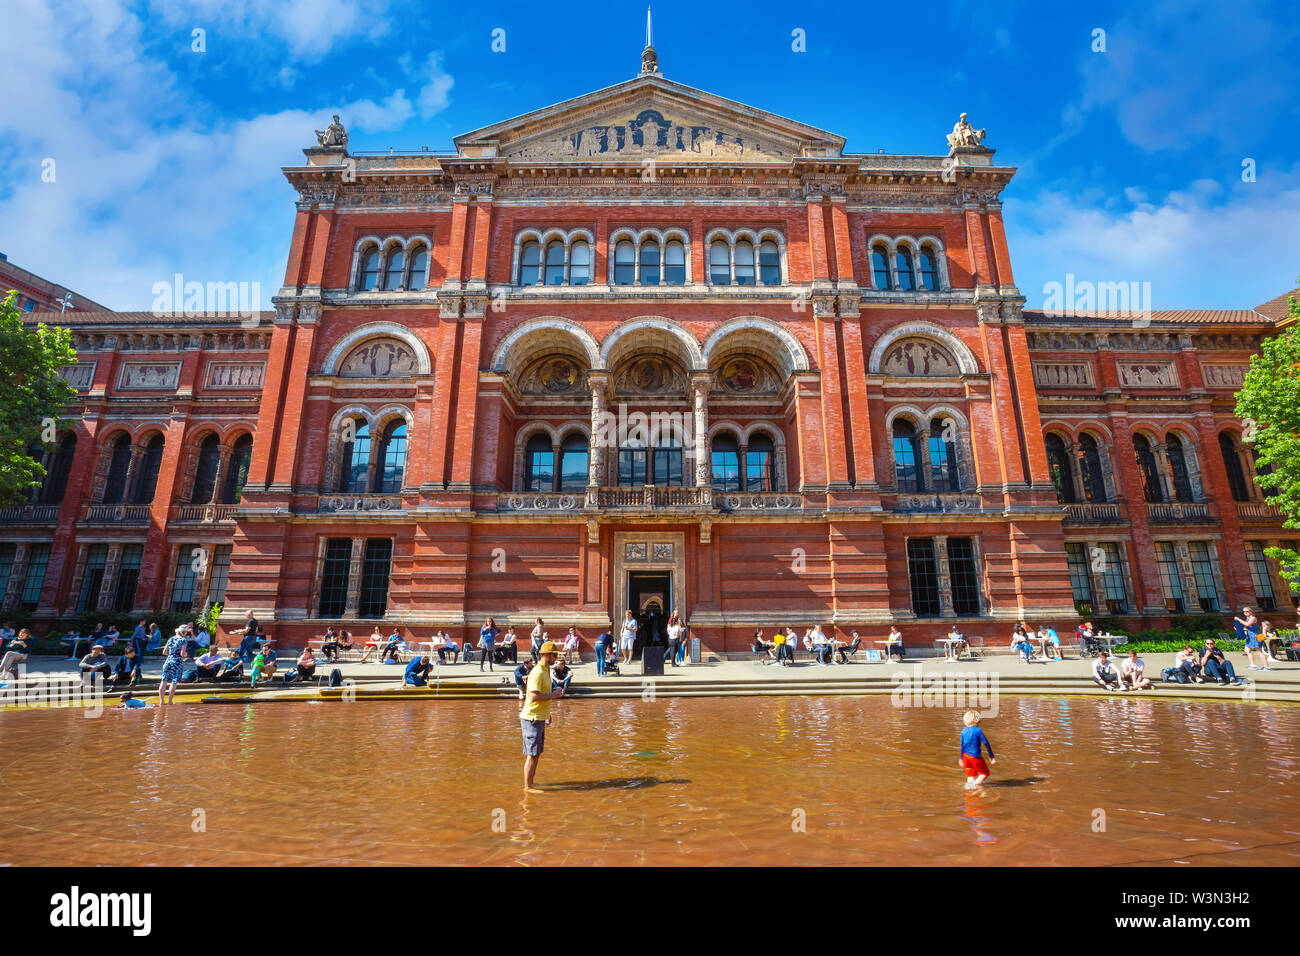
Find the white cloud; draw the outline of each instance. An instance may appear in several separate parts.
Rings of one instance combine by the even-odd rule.
[[[428,78],[418,97],[417,102],[421,117],[427,119],[447,108],[450,102],[448,94],[454,83],[453,78],[443,70],[441,53],[435,52],[428,57],[427,64]]]
[[[362,38],[374,40],[389,30],[386,0],[152,0],[149,15],[169,27],[180,28],[204,27],[209,33],[209,50],[215,50],[223,42],[247,43],[247,37],[276,39],[283,42],[291,56],[308,61],[320,59],[341,41]]]

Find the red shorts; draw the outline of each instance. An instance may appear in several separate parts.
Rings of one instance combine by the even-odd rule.
[[[963,753],[962,756],[962,765],[968,777],[973,778],[979,776],[988,776],[990,772],[988,767],[984,759],[980,757],[976,757]]]

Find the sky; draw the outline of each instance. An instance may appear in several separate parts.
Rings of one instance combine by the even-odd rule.
[[[1049,282],[1151,282],[1151,308],[1250,308],[1296,286],[1300,270],[1300,155],[1297,151],[1300,23],[1292,4],[1257,0],[1074,4],[1008,1],[941,5],[771,2],[720,5],[661,1],[654,4],[654,39],[664,77],[844,135],[847,151],[946,154],[945,136],[963,110],[996,151],[996,163],[1019,168],[1003,195],[1013,269],[1030,307],[1042,305]],[[283,279],[296,198],[279,167],[297,164],[334,112],[342,115],[353,149],[449,149],[455,135],[629,79],[639,71],[645,19],[644,0],[578,6],[480,1],[473,4],[387,0],[4,0],[0,49],[0,249],[13,262],[115,309],[149,309],[158,281],[258,282],[264,309]]]

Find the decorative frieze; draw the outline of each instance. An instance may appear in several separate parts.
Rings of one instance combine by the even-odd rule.
[[[1040,362],[1036,361],[1032,363],[1035,385],[1043,387],[1059,387],[1072,388],[1093,387],[1095,383],[1091,362]]]
[[[1245,364],[1226,364],[1201,362],[1201,368],[1202,380],[1207,388],[1220,388],[1236,390],[1242,388],[1249,366]]]
[[[117,388],[124,390],[173,390],[178,387],[182,362],[140,363],[128,362],[123,364],[119,373]]]
[[[63,367],[60,371],[60,375],[70,386],[79,391],[87,390],[92,387],[97,362],[87,362]]]
[[[210,388],[261,388],[264,379],[265,363],[233,363],[215,362],[208,365],[206,385]]]
[[[1120,385],[1127,388],[1176,388],[1180,384],[1176,366],[1171,362],[1142,362],[1119,361],[1117,367]]]

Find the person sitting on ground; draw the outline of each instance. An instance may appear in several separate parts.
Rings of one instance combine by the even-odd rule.
[[[1200,658],[1198,653],[1189,645],[1185,645],[1183,649],[1175,655],[1175,667],[1182,676],[1178,683],[1203,683],[1204,679],[1201,674]]]
[[[1011,651],[1021,653],[1026,663],[1032,663],[1034,655],[1034,648],[1029,639],[1026,627],[1023,622],[1016,625],[1011,640]]]
[[[269,679],[273,678],[278,668],[277,660],[278,656],[274,648],[271,646],[274,642],[269,640],[265,640],[259,652],[263,658],[263,674],[265,678]]]
[[[10,641],[3,657],[0,661],[0,680],[7,675],[12,675],[16,680],[19,676],[18,666],[27,661],[30,641],[30,630],[23,627]]]
[[[1101,687],[1108,690],[1122,689],[1123,685],[1118,675],[1110,663],[1108,651],[1101,650],[1092,667],[1092,679]]]
[[[109,679],[109,684],[114,688],[142,683],[142,670],[141,663],[132,644],[127,644],[117,662]]]
[[[195,662],[197,680],[217,682],[221,679],[222,672],[226,666],[226,660],[214,646],[210,646]]]
[[[309,680],[314,678],[318,660],[315,656],[310,646],[306,646],[297,660],[295,666],[298,677],[302,680]]]
[[[112,672],[112,668],[106,656],[102,645],[93,645],[89,653],[80,660],[80,670],[84,681],[88,679],[93,683],[96,675],[101,675],[103,680],[107,680]]]
[[[1043,656],[1045,660],[1064,661],[1060,648],[1060,639],[1058,633],[1049,626],[1039,625],[1036,634]]]
[[[321,660],[338,662],[340,655],[340,646],[337,633],[334,626],[327,626],[326,631],[322,638],[321,655]]]
[[[1216,680],[1222,685],[1233,683],[1241,683],[1241,679],[1236,676],[1232,665],[1227,659],[1222,650],[1218,648],[1215,639],[1211,638],[1206,640],[1205,646],[1200,658],[1202,673],[1207,679]]]
[[[528,677],[530,673],[537,663],[529,657],[515,667],[514,672],[514,678],[520,702],[520,707],[522,710],[525,695]]]
[[[553,690],[554,689],[567,691],[575,673],[565,660],[560,658],[552,669]]]
[[[147,708],[148,704],[144,701],[134,697],[132,693],[128,691],[121,694],[119,708],[124,709],[130,709]]]
[[[385,644],[385,640],[378,625],[376,624],[371,634],[364,644],[363,654],[360,663],[366,663],[372,653],[379,651]]]
[[[1121,666],[1121,680],[1126,687],[1131,690],[1147,689],[1151,687],[1151,681],[1144,676],[1144,661],[1138,657],[1137,651],[1132,649],[1127,652],[1128,656]]]
[[[956,661],[960,659],[960,655],[967,645],[965,637],[958,626],[955,623],[948,634],[949,641],[946,646],[945,660],[952,661]]]
[[[384,644],[381,651],[379,662],[382,663],[387,659],[392,659],[394,663],[399,663],[398,653],[402,644],[402,637],[400,631],[395,627],[393,632],[389,635]]]
[[[244,678],[244,662],[236,656],[232,655],[223,659],[224,669],[218,672],[218,680],[225,682],[241,683]],[[214,653],[220,653],[214,648]]]
[[[518,663],[517,635],[513,625],[508,625],[499,643],[494,645],[494,658],[497,663]]]
[[[422,687],[427,686],[429,675],[432,669],[431,659],[426,655],[420,655],[414,657],[406,666],[403,679],[403,688],[410,686]]]
[[[579,651],[581,638],[582,636],[575,626],[570,626],[565,637],[563,647],[563,658],[566,663],[571,663],[573,659],[573,655]]]

